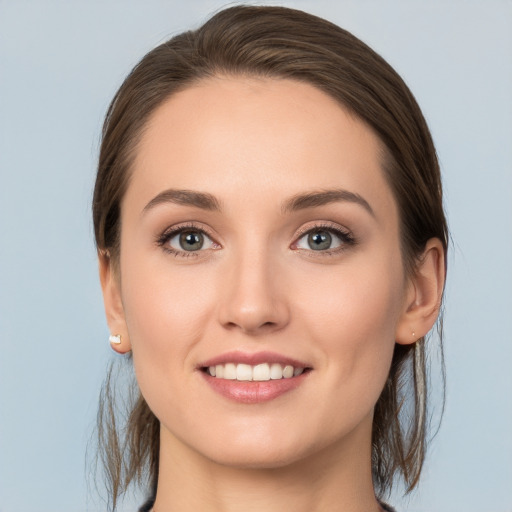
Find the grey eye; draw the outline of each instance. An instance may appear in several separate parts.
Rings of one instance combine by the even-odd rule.
[[[189,252],[198,251],[211,248],[213,244],[212,240],[202,232],[198,230],[186,230],[178,233],[170,238],[168,243],[170,247],[176,251]]]
[[[329,232],[325,231],[316,231],[308,234],[307,242],[309,247],[313,250],[317,251],[331,248],[332,240],[332,236]]]
[[[198,232],[182,232],[179,237],[179,241],[180,247],[184,250],[189,251],[193,251],[200,250],[203,246],[204,242],[204,238],[202,234]]]
[[[322,229],[318,228],[305,233],[298,241],[295,248],[316,251],[325,251],[337,248],[348,242],[342,233],[337,234],[335,230]]]

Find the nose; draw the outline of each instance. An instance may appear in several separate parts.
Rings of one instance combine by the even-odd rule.
[[[248,252],[243,255],[240,255],[229,262],[229,268],[222,277],[222,290],[219,307],[219,320],[223,327],[230,330],[239,330],[246,334],[256,336],[269,333],[283,329],[290,321],[290,310],[283,284],[282,273],[277,262],[270,256],[262,252]]]

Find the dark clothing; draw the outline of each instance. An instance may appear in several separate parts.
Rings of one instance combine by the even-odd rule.
[[[155,498],[153,497],[146,501],[146,502],[139,510],[138,512],[150,512],[154,504]]]
[[[152,497],[139,509],[139,512],[150,512],[154,504],[155,499],[156,498]],[[396,512],[395,509],[384,503],[380,502],[381,507],[387,512]]]

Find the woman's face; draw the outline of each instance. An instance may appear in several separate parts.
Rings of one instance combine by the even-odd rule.
[[[379,141],[370,129],[324,93],[307,84],[284,80],[223,77],[206,80],[174,95],[155,112],[142,136],[122,210],[119,292],[126,338],[131,345],[137,379],[145,399],[162,424],[162,446],[180,447],[224,464],[246,467],[276,467],[325,451],[332,453],[354,448],[369,452],[373,409],[388,375],[397,330],[404,321],[408,289],[401,259],[397,207],[381,169]]]

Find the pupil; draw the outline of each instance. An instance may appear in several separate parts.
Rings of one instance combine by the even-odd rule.
[[[203,234],[196,232],[183,232],[180,236],[180,244],[183,249],[187,251],[195,251],[201,249],[203,245]]]
[[[330,234],[326,231],[316,231],[318,232],[311,233],[308,237],[308,243],[312,250],[320,250],[329,249],[332,242],[332,238]]]

